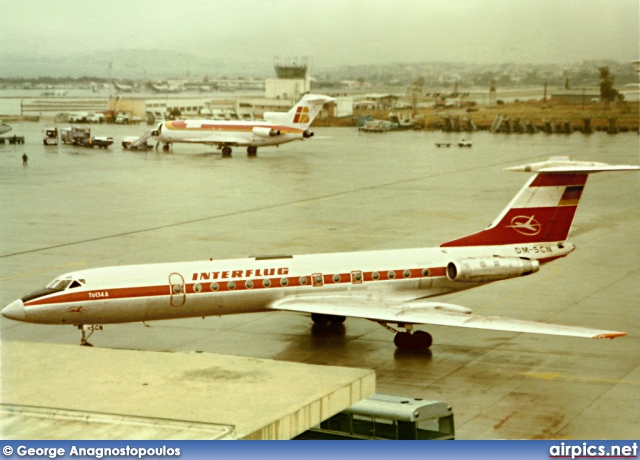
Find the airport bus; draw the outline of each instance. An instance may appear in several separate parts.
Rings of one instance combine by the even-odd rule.
[[[311,428],[293,439],[300,440],[442,440],[455,439],[454,419],[452,408],[446,403],[438,401],[426,400],[379,394],[375,394],[324,421],[318,426]]]

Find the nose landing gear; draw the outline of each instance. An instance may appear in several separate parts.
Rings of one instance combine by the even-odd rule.
[[[84,325],[77,325],[78,328],[81,332],[80,346],[94,346],[88,342],[88,338],[92,335],[94,331],[92,329],[87,335],[85,330]]]
[[[81,333],[80,346],[88,346],[92,347],[93,345],[88,342],[89,337],[96,331],[101,331],[104,329],[103,325],[94,324],[90,325],[79,325],[77,326]],[[89,333],[87,334],[87,330]]]

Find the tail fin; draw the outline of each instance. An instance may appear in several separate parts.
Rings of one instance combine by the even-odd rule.
[[[599,163],[571,161],[568,157],[552,157],[549,161],[506,169],[515,171],[538,172],[525,185],[494,222],[485,230],[441,244],[441,247],[495,245],[531,243],[554,242],[565,241],[569,233],[582,192],[590,172],[637,170],[637,166],[618,166]]]
[[[264,119],[269,122],[305,129],[309,126],[318,114],[325,103],[333,101],[336,99],[323,95],[305,94],[302,98],[293,108],[286,113],[268,112],[264,114]]]

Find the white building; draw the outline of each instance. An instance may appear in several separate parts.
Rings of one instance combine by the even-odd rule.
[[[299,100],[302,95],[310,91],[310,79],[306,76],[300,79],[278,78],[265,80],[265,99]]]

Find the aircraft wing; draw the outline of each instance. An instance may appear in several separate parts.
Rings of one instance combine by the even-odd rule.
[[[613,338],[626,335],[625,332],[612,331],[523,320],[493,316],[484,316],[471,314],[471,310],[465,307],[445,303],[422,301],[401,302],[397,301],[375,301],[349,296],[329,295],[331,296],[289,296],[271,302],[270,308],[277,310],[362,318],[384,323],[427,324],[516,332],[521,332],[592,338]]]

